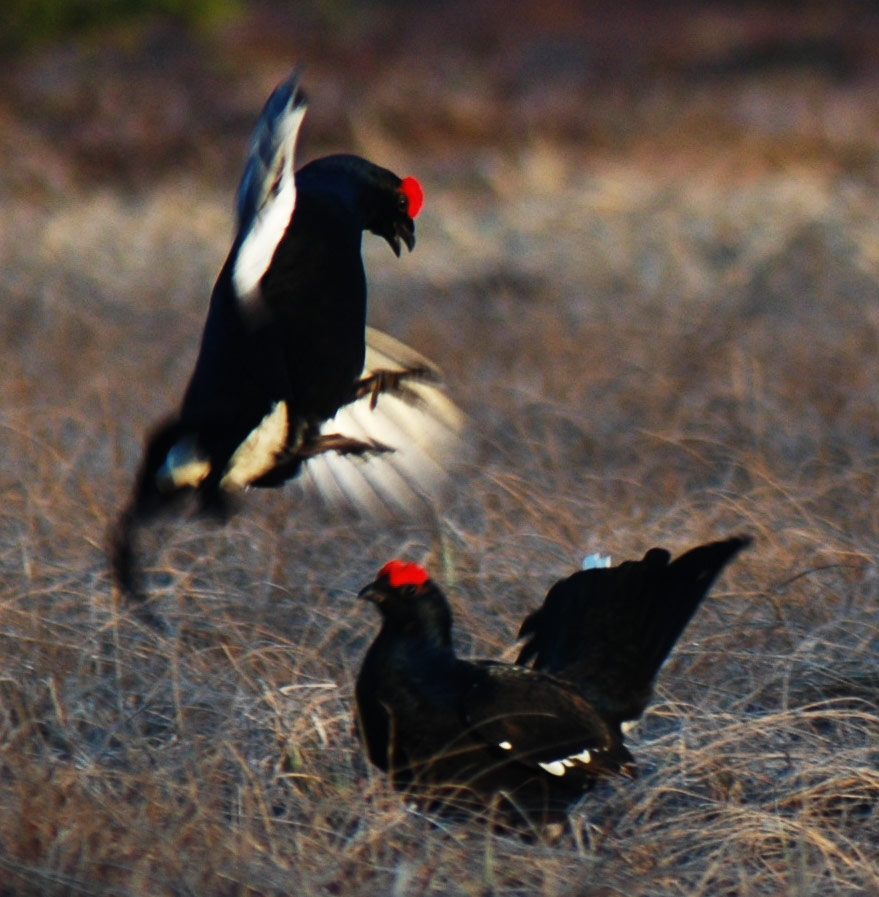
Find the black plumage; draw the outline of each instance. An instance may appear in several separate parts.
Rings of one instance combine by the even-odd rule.
[[[551,587],[541,607],[527,616],[517,637],[527,639],[515,663],[556,675],[575,685],[579,693],[608,721],[618,726],[641,716],[652,695],[653,683],[662,665],[721,570],[740,551],[751,542],[744,535],[698,546],[672,561],[668,551],[654,547],[639,561],[626,561],[614,567],[581,570]]]
[[[361,254],[362,233],[367,230],[384,238],[399,257],[402,247],[415,248],[414,219],[423,203],[420,185],[355,155],[334,155],[312,161],[294,173],[294,148],[306,105],[295,72],[272,93],[254,130],[237,198],[237,234],[213,290],[197,361],[179,411],[150,435],[131,498],[113,534],[112,559],[117,581],[128,594],[139,595],[133,541],[136,525],[193,493],[202,511],[227,512],[226,494],[251,486],[276,486],[298,475],[314,461],[317,488],[362,508],[407,506],[413,498],[430,494],[442,476],[443,460],[461,424],[459,412],[442,391],[438,369],[417,353],[366,326],[367,286]],[[352,472],[337,468],[354,460],[361,462]]]
[[[396,786],[448,807],[481,812],[489,801],[498,800],[507,817],[532,822],[558,821],[601,775],[635,775],[635,763],[624,743],[621,723],[643,713],[657,671],[720,570],[749,540],[737,538],[692,550],[671,565],[666,551],[654,548],[643,560],[600,571],[611,589],[575,574],[568,589],[553,587],[542,609],[527,618],[522,631],[532,637],[515,665],[457,658],[452,644],[452,615],[444,594],[419,566],[392,560],[360,594],[377,605],[383,618],[380,632],[368,650],[356,682],[357,722],[371,762],[390,773]]]

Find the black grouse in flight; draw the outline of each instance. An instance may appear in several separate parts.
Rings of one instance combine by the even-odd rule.
[[[658,670],[721,570],[751,540],[737,537],[697,547],[672,562],[668,551],[653,549],[642,559],[611,568],[583,570],[553,586],[542,607],[527,618],[519,635],[530,637],[515,664],[458,658],[452,644],[450,606],[441,590],[418,565],[391,560],[359,595],[374,602],[382,615],[381,630],[367,652],[356,683],[357,722],[371,762],[391,774],[394,784],[439,806],[481,813],[495,797],[508,818],[540,823],[559,821],[601,775],[635,775],[635,763],[624,743],[625,723],[639,717],[646,708]]]
[[[420,185],[355,155],[334,155],[312,161],[294,173],[294,148],[307,105],[295,72],[271,94],[252,135],[237,196],[237,234],[214,287],[197,362],[178,412],[149,435],[130,501],[122,513],[112,537],[112,562],[117,584],[130,596],[140,597],[134,542],[137,525],[194,493],[201,510],[225,513],[225,495],[250,486],[272,488],[300,474],[330,501],[347,503],[374,514],[411,508],[436,489],[462,423],[461,414],[444,392],[438,370],[425,358],[389,336],[366,327],[367,283],[360,251],[363,230],[385,238],[396,255],[415,244],[414,220],[424,200]]]

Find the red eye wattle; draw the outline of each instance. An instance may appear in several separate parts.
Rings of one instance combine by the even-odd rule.
[[[423,189],[417,180],[413,177],[409,176],[404,178],[398,190],[406,197],[408,205],[407,212],[410,218],[415,218],[419,213],[423,205],[424,195]]]
[[[419,586],[426,582],[428,578],[426,571],[418,565],[397,560],[391,560],[379,571],[378,578],[386,577],[391,588],[401,588],[408,585]]]

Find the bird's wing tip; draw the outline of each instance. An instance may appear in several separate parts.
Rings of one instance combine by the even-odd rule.
[[[308,97],[301,85],[302,80],[300,66],[295,66],[285,78],[275,88],[266,103],[264,113],[271,109],[277,114],[283,113],[287,107],[291,111],[307,107]]]
[[[236,195],[235,207],[240,244],[237,248],[232,273],[234,290],[246,309],[252,310],[260,281],[288,225],[295,208],[296,198],[294,159],[296,140],[307,106],[306,97],[300,86],[298,70],[294,69],[273,91],[266,102],[249,140],[244,168]]]

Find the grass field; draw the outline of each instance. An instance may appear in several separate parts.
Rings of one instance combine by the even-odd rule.
[[[104,35],[22,56],[2,77],[0,281],[0,896],[457,895],[464,897],[627,895],[847,895],[879,893],[879,413],[879,73],[867,51],[879,28],[873,19],[752,6],[753,21],[680,7],[668,21],[634,17],[640,55],[627,54],[620,18],[593,19],[576,4],[534,5],[514,24],[487,1],[423,7],[423,28],[399,29],[403,5],[382,4],[387,21],[358,4],[309,4],[301,21],[269,4],[196,39],[172,31]],[[365,239],[373,322],[435,358],[472,422],[473,440],[435,517],[380,528],[313,505],[293,488],[253,496],[223,530],[193,522],[157,527],[145,548],[156,607],[173,629],[167,636],[146,629],[115,605],[104,552],[107,529],[129,489],[145,429],[178,401],[193,363],[211,284],[229,244],[232,193],[248,130],[264,98],[295,56],[305,62],[312,103],[301,157],[353,149],[425,184],[416,251],[398,262],[379,240]],[[354,596],[393,555],[425,563],[452,597],[461,653],[509,659],[517,626],[550,585],[594,549],[624,560],[661,544],[674,552],[739,531],[756,541],[724,574],[661,673],[655,699],[630,743],[642,777],[601,784],[572,816],[571,832],[551,844],[498,835],[479,821],[454,827],[410,808],[365,761],[352,730],[352,682],[378,621]],[[772,65],[735,54],[768,18],[805,53]]]

